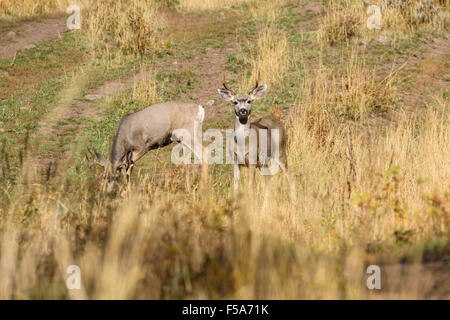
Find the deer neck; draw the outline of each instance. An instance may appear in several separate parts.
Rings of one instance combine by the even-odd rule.
[[[123,159],[121,159],[123,156],[122,152],[120,152],[119,147],[119,145],[116,140],[113,143],[111,151],[109,160],[112,168],[116,168],[119,164],[119,162]]]
[[[109,159],[112,170],[113,171],[117,170],[120,167],[126,162],[126,155],[127,157],[126,151],[122,145],[116,141],[119,139],[115,139],[112,146]]]
[[[239,118],[237,115],[235,118],[235,123],[234,128],[236,135],[243,135],[241,136],[246,137],[249,135],[250,131],[250,116],[246,118]]]

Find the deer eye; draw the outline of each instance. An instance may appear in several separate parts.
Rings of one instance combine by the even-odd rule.
[[[239,103],[236,101],[233,102],[235,106],[236,105]]]
[[[251,104],[252,101],[251,100],[247,100],[247,103],[250,104]]]

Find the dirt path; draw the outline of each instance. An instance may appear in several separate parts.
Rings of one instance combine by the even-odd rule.
[[[21,25],[4,32],[0,36],[0,60],[13,58],[18,50],[30,48],[37,44],[53,38],[59,37],[64,32],[68,31],[66,24],[67,18],[59,18],[57,19],[50,19],[38,22],[34,21],[22,23]]]
[[[222,75],[225,70],[225,66],[229,55],[236,50],[230,43],[224,48],[206,48],[206,53],[197,55],[188,63],[176,60],[166,70],[184,71],[191,70],[195,72],[198,82],[192,90],[187,94],[182,94],[181,99],[188,100],[190,96],[195,98],[197,102],[205,107],[205,114],[206,120],[217,117],[222,118],[226,116],[229,105],[218,97],[217,91],[222,85]],[[227,79],[232,79],[236,77],[232,74],[227,74]]]
[[[313,1],[314,2],[309,2],[298,7],[294,9],[299,15],[300,20],[297,24],[297,27],[303,31],[311,32],[312,31],[316,31],[318,26],[317,20],[324,12],[324,7],[322,3]]]
[[[416,49],[410,51],[408,54],[397,59],[393,62],[377,65],[376,74],[377,81],[386,78],[391,72],[395,73],[399,83],[398,88],[399,95],[402,100],[401,105],[403,111],[412,112],[417,112],[423,107],[425,102],[442,90],[450,87],[450,37],[443,37],[434,39],[428,39]]]
[[[101,99],[111,95],[116,95],[122,91],[130,88],[138,82],[144,79],[147,73],[140,72],[126,79],[118,79],[109,81],[102,85],[94,89],[88,91],[83,101],[69,98],[68,101],[59,104],[48,114],[41,120],[38,126],[38,130],[33,137],[42,139],[39,144],[58,151],[52,156],[45,155],[45,156],[40,155],[35,158],[35,162],[38,169],[43,169],[47,168],[56,161],[62,160],[64,156],[64,149],[71,146],[71,142],[66,141],[77,134],[84,125],[80,119],[87,118],[100,119],[102,110],[95,108],[95,100]],[[67,88],[67,92],[70,92],[71,88]]]
[[[424,102],[429,99],[438,92],[442,90],[450,88],[450,37],[445,38],[441,38],[428,42],[421,47],[418,52],[413,53],[408,59],[404,68],[400,73],[400,77],[403,78],[404,85],[402,85],[400,89],[403,96],[403,103],[406,110],[415,111],[424,106]]]

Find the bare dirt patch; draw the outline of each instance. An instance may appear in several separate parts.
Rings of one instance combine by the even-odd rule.
[[[75,101],[71,105],[64,104],[58,105],[52,112],[50,117],[48,117],[39,123],[39,132],[37,133],[41,139],[40,144],[51,148],[58,155],[54,157],[44,156],[38,156],[35,158],[35,162],[38,169],[46,169],[50,167],[52,163],[60,160],[64,151],[64,145],[67,140],[75,138],[76,134],[83,125],[83,123],[78,121],[81,117],[95,117],[97,114],[97,110],[92,107],[89,102]],[[70,145],[70,141],[66,144]]]
[[[140,71],[142,72],[137,73],[126,79],[118,79],[107,82],[96,89],[90,91],[89,95],[93,96],[104,97],[110,95],[114,95],[120,92],[130,88],[138,82],[144,80],[147,75],[145,71]]]
[[[58,37],[64,32],[68,31],[66,24],[66,18],[58,18],[56,19],[50,19],[42,21],[34,21],[22,23],[21,25],[4,32],[0,36],[0,60],[13,58],[18,50],[29,48],[37,44],[50,39]]]
[[[318,25],[317,20],[324,12],[324,5],[320,2],[309,2],[294,9],[299,15],[300,20],[297,24],[297,27],[303,31],[313,31],[317,30]]]
[[[207,120],[213,118],[224,118],[228,112],[227,104],[218,98],[217,89],[222,86],[222,75],[225,71],[225,67],[228,56],[235,50],[232,46],[225,48],[206,48],[206,53],[197,55],[190,62],[186,63],[175,61],[177,64],[172,64],[172,68],[177,71],[190,70],[194,71],[198,81],[192,91],[187,94],[182,94],[182,99],[188,100],[191,97],[200,104],[205,107],[205,116]],[[233,78],[233,76],[226,76],[229,78]]]
[[[324,12],[324,7],[322,3],[313,1],[314,2],[309,2],[305,4],[301,7],[301,10],[307,12],[312,12],[316,14],[320,14]]]
[[[413,53],[408,59],[403,69],[400,73],[400,77],[404,80],[401,86],[401,90],[403,100],[403,104],[406,110],[415,111],[424,105],[425,102],[439,91],[450,88],[450,38],[440,38],[428,42],[421,47],[418,51]]]

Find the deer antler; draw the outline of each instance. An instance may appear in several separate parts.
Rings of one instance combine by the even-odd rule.
[[[260,76],[260,71],[258,71],[256,79],[256,83],[254,87],[248,92],[248,94],[252,94],[250,93],[257,88],[258,88],[259,84]]]
[[[92,155],[93,159],[92,158],[92,163],[89,164],[89,168],[90,168],[95,164],[99,165],[103,167],[105,166],[99,161],[98,160],[97,152],[95,150],[91,150],[88,146],[87,148],[87,151]],[[86,155],[86,159],[89,161],[88,155]]]
[[[223,87],[228,90],[234,95],[236,94],[234,90],[229,87],[226,82],[225,75],[225,71],[223,74]]]
[[[92,157],[92,159],[89,159],[88,153],[87,155],[86,153],[86,158],[88,162],[90,162],[88,166],[90,168],[92,168],[94,164],[97,164],[98,163],[96,159],[96,157],[92,150],[88,147],[86,148],[89,153]]]

